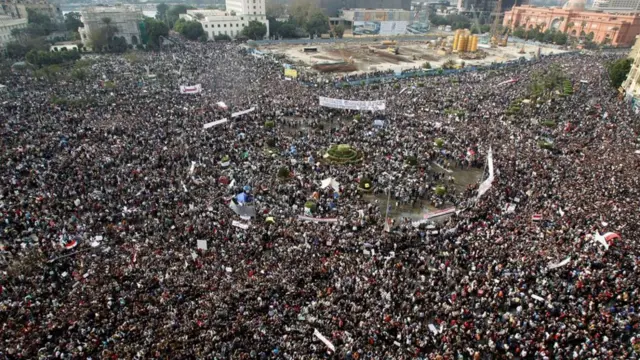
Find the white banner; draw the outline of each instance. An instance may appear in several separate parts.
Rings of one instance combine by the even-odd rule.
[[[205,124],[204,125],[204,129],[206,129],[219,125],[223,124],[229,121],[228,120],[229,119],[225,119],[227,118],[215,121]]]
[[[233,118],[244,115],[245,114],[251,113],[251,112],[255,111],[255,108],[251,108],[249,109],[234,113],[232,113],[231,117]]]
[[[340,109],[354,110],[363,111],[382,111],[386,109],[386,104],[384,100],[368,101],[358,101],[352,100],[336,99],[324,97],[319,97],[319,105],[325,107]]]
[[[180,86],[180,93],[183,94],[196,94],[201,92],[202,90],[201,84],[196,84],[198,85],[188,86]]]
[[[487,191],[488,191],[491,186],[494,179],[494,173],[493,162],[492,151],[490,147],[488,154],[487,160],[488,162],[489,174],[488,178],[479,185],[478,192],[478,199]]]
[[[235,227],[237,227],[246,230],[249,228],[249,224],[247,224],[237,221],[233,220],[235,221],[232,221],[232,225]]]
[[[324,336],[316,329],[314,329],[314,336],[315,336],[325,344],[328,348],[334,352],[335,352],[335,346]]]
[[[197,240],[197,249],[206,250],[208,249],[207,242],[207,240]]]
[[[312,217],[299,215],[298,218],[298,220],[305,221],[307,221],[319,223],[333,223],[338,222],[338,219],[336,218],[314,218]]]
[[[560,262],[555,264],[551,263],[548,265],[548,269],[552,270],[566,265],[571,261],[571,257],[567,257],[567,258]]]

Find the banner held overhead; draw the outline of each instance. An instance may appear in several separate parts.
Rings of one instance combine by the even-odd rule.
[[[339,109],[353,110],[364,111],[384,111],[386,108],[386,104],[384,100],[366,101],[361,101],[338,99],[323,97],[319,97],[319,102],[320,106]]]

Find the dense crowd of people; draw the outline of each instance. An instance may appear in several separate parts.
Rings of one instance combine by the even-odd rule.
[[[638,307],[639,155],[635,153],[639,126],[637,117],[610,87],[605,68],[606,56],[577,54],[549,57],[512,69],[390,82],[371,87],[306,86],[284,78],[280,62],[252,55],[235,44],[195,43],[134,59],[106,54],[92,59],[88,79],[51,80],[20,73],[4,75],[9,92],[0,95],[0,132],[2,136],[0,212],[0,320],[4,359],[196,359],[636,359],[640,350]],[[447,220],[427,227],[398,219],[391,228],[385,223],[386,207],[358,189],[360,178],[370,178],[375,192],[392,195],[392,202],[444,203],[458,210]],[[573,84],[573,94],[522,105],[519,114],[506,113],[513,101],[528,98],[531,80],[556,66]],[[474,185],[465,190],[451,186],[444,201],[433,188],[447,182],[445,169],[484,168],[491,148],[495,181],[480,198]],[[354,100],[386,100],[386,111],[371,113],[319,107],[318,96]],[[331,144],[346,144],[365,153],[361,164],[339,165],[322,158]],[[238,193],[253,200],[254,216],[237,215]],[[202,84],[201,94],[181,94],[178,86]],[[317,212],[303,218],[308,200],[317,202]],[[320,187],[326,178],[334,178],[340,187]],[[225,118],[230,121],[204,130],[204,124]],[[291,171],[288,180],[277,176],[283,166]],[[256,110],[232,119],[232,113],[252,108]],[[374,130],[373,121],[384,118],[384,128]],[[539,140],[554,144],[552,149],[541,149]],[[330,345],[321,342],[314,330],[326,337]]]

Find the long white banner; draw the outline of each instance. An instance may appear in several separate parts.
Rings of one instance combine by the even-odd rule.
[[[367,101],[361,101],[338,99],[323,97],[319,97],[319,105],[325,107],[340,109],[356,110],[361,111],[382,111],[386,109],[386,104],[385,100]]]
[[[188,86],[180,86],[180,93],[183,94],[196,94],[201,92],[202,90],[201,84],[196,84],[198,85]]]
[[[492,183],[494,179],[494,173],[493,160],[492,151],[490,147],[487,158],[489,174],[488,178],[479,185],[478,192],[478,199],[487,191],[491,188]]]
[[[231,117],[233,118],[247,114],[252,112],[256,109],[252,107],[252,108],[238,112],[234,113],[232,113]]]
[[[218,120],[204,124],[204,129],[206,129],[228,122],[228,119],[225,118],[225,119]]]

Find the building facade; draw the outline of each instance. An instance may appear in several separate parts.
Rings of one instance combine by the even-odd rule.
[[[4,15],[0,15],[0,52],[3,52],[5,48],[7,43],[17,40],[12,34],[13,29],[22,29],[27,27],[27,18],[13,18],[10,16]]]
[[[12,18],[27,19],[28,15],[28,10],[34,10],[41,14],[46,15],[54,22],[63,22],[63,16],[59,5],[50,3],[48,0],[0,0],[0,14],[5,14],[12,17]]]
[[[141,43],[141,39],[140,24],[143,20],[143,14],[140,9],[132,6],[118,6],[114,7],[95,7],[85,8],[80,12],[81,16],[81,20],[84,26],[78,29],[84,46],[90,47],[91,32],[96,31],[100,31],[106,24],[103,19],[110,18],[110,26],[114,26],[117,30],[115,36],[124,38],[128,44],[135,45]]]
[[[517,6],[506,12],[503,21],[503,26],[511,28],[522,27],[529,29],[540,27],[541,31],[549,29],[555,29],[574,37],[592,37],[594,42],[609,44],[616,46],[631,46],[635,41],[636,36],[640,33],[640,16],[636,14],[617,14],[589,11],[584,11],[584,2],[577,1],[571,2],[564,8],[541,8],[533,6]]]
[[[253,14],[253,1],[242,0],[248,2],[249,6],[250,14],[246,14],[236,10],[230,10],[227,4],[227,11],[213,10],[187,10],[187,14],[181,14],[180,17],[190,21],[197,21],[201,23],[210,40],[217,36],[224,35],[234,38],[241,34],[243,29],[248,26],[250,21],[257,21],[263,23],[267,28],[267,38],[269,35],[269,24],[265,14],[257,14],[259,5],[263,12],[265,7],[264,0],[255,0],[262,3],[256,6],[256,14]],[[240,7],[245,8],[244,4]]]
[[[593,3],[593,10],[597,10],[605,12],[640,12],[640,0],[595,0]]]
[[[634,60],[626,79],[621,86],[624,91],[626,99],[632,103],[632,107],[636,114],[640,113],[640,36],[637,36],[635,43],[630,52],[629,56]]]

